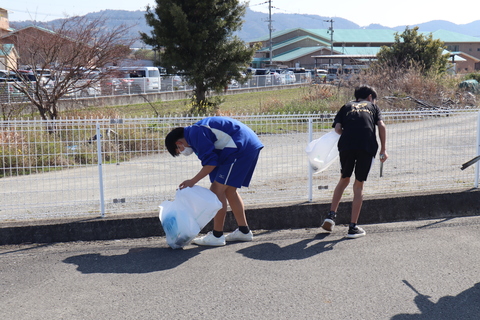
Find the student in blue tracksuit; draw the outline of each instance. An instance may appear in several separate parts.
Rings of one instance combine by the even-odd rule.
[[[191,126],[174,128],[166,137],[165,144],[168,152],[175,157],[181,154],[187,156],[195,153],[201,162],[202,168],[193,178],[184,181],[179,185],[180,189],[193,186],[209,174],[211,185],[210,190],[215,193],[223,205],[214,218],[213,230],[203,237],[195,238],[192,242],[198,245],[215,246],[225,245],[226,241],[252,241],[253,235],[246,220],[243,201],[237,190],[243,186],[248,187],[254,171],[259,155],[263,145],[255,133],[248,127],[239,121],[226,117],[215,116],[203,119]],[[227,200],[239,227],[233,232],[224,237],[223,230],[227,208]]]

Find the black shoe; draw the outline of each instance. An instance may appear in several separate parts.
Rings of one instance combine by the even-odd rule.
[[[366,232],[361,228],[357,226],[354,228],[349,228],[348,233],[346,237],[352,239],[358,238],[366,235]]]
[[[336,216],[335,212],[331,211],[327,216],[327,217],[324,221],[321,227],[325,230],[331,232],[332,232],[335,225],[335,220]]]

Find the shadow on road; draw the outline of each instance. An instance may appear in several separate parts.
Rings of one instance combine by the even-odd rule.
[[[451,217],[453,218],[445,218],[439,221],[436,221],[423,226],[417,227],[417,229],[421,229],[434,227],[438,225],[442,224],[446,222],[452,221],[455,218]]]
[[[333,249],[334,245],[345,240],[344,238],[332,241],[320,241],[316,244],[308,245],[312,242],[322,240],[330,234],[327,233],[321,233],[310,239],[305,239],[293,244],[283,247],[281,247],[274,243],[263,243],[239,250],[237,252],[251,259],[272,261],[295,260],[305,259],[313,256]]]
[[[86,274],[99,273],[126,273],[137,274],[155,272],[171,269],[180,265],[199,254],[204,248],[199,247],[186,250],[173,250],[169,248],[140,248],[130,249],[128,253],[121,255],[108,256],[99,254],[87,254],[70,257],[62,261],[65,263],[77,265],[77,270],[82,273]]]
[[[413,299],[421,313],[419,314],[402,314],[396,315],[390,319],[393,320],[419,320],[442,319],[455,319],[470,320],[479,319],[480,315],[480,282],[475,284],[474,286],[460,293],[456,296],[445,296],[439,299],[437,303],[432,302],[429,296],[420,293],[411,285],[406,280],[402,281],[413,290],[418,295]]]

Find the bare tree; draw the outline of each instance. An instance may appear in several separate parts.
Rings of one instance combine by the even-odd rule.
[[[65,19],[59,24],[49,30],[37,27],[30,27],[21,29],[2,39],[2,43],[10,43],[15,45],[20,56],[16,67],[13,71],[16,75],[14,82],[15,87],[26,96],[27,100],[35,106],[44,120],[57,118],[59,114],[58,100],[66,95],[81,91],[101,81],[109,73],[97,71],[108,65],[114,65],[130,53],[130,47],[135,40],[128,36],[131,26],[122,25],[111,29],[106,28],[106,19],[102,17],[89,19],[84,16],[76,16]],[[28,74],[24,70],[29,70]]]

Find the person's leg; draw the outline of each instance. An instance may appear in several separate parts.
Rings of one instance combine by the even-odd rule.
[[[335,225],[336,213],[337,210],[344,191],[348,185],[350,180],[349,176],[345,178],[341,177],[334,191],[330,211],[327,215],[326,219],[323,222],[321,226],[326,231],[332,232]]]
[[[238,192],[237,188],[229,186],[226,190],[226,196],[231,209],[233,213],[238,226],[236,230],[229,234],[225,237],[227,242],[234,241],[253,241],[253,234],[249,228],[246,218],[243,200]]]
[[[233,213],[238,226],[246,226],[248,225],[246,219],[244,205],[243,200],[235,187],[227,186],[225,194],[231,209]]]
[[[330,211],[321,226],[326,231],[332,232],[335,225],[336,213],[338,209],[344,191],[349,184],[351,175],[353,171],[355,164],[355,158],[351,151],[344,151],[340,153],[341,175],[340,179],[335,188],[331,204]]]
[[[363,190],[364,182],[355,179],[353,186],[353,191],[354,195],[352,203],[351,222],[352,223],[357,224],[363,202]]]
[[[357,224],[361,209],[363,201],[363,191],[364,181],[360,181],[356,179],[353,186],[354,197],[353,198],[352,205],[351,220],[347,234],[347,238],[353,239],[365,236],[366,232],[361,228],[357,226]]]
[[[344,191],[349,184],[350,180],[350,176],[345,178],[341,177],[334,191],[331,205],[330,210],[334,212],[337,212],[342,196],[344,192]]]
[[[362,153],[359,157],[355,171],[355,180],[353,186],[353,192],[354,194],[352,204],[351,218],[348,232],[346,237],[353,239],[360,237],[365,236],[366,232],[361,228],[357,226],[358,221],[360,214],[363,202],[363,192],[364,184],[367,178],[369,171],[371,167],[372,159],[373,158],[366,153]]]
[[[356,161],[356,155],[355,151],[349,150],[340,152],[340,156],[341,174],[339,182],[338,182],[333,194],[332,199],[331,207],[331,211],[337,212],[339,205],[345,189],[349,185],[351,176],[355,167]]]
[[[223,229],[225,221],[227,209],[227,200],[226,191],[228,188],[228,186],[222,184],[215,181],[211,184],[210,190],[216,194],[219,200],[222,204],[222,208],[218,211],[213,220],[214,222],[213,230],[217,232],[223,232]]]
[[[225,237],[226,241],[252,241],[253,235],[249,229],[246,219],[243,200],[237,190],[243,186],[248,187],[254,171],[258,158],[260,150],[256,150],[251,152],[244,154],[237,158],[231,163],[223,165],[217,166],[215,171],[210,174],[210,179],[212,183],[210,190],[216,194],[222,204],[222,209],[218,211],[214,219],[214,223],[213,234],[218,237],[222,238],[227,209],[227,204],[229,204],[239,228]]]
[[[223,228],[225,220],[227,207],[226,190],[227,186],[217,182],[213,182],[210,188],[211,191],[216,194],[219,200],[222,204],[222,208],[218,211],[213,220],[214,222],[213,231],[209,232],[207,235],[193,239],[192,242],[198,245],[207,246],[224,246],[226,243],[225,237],[223,234]]]

